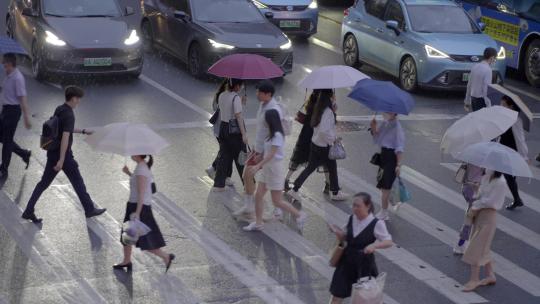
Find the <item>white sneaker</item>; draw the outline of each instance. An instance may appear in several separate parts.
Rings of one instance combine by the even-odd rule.
[[[228,190],[224,187],[213,187],[212,190],[212,192],[224,192]]]
[[[234,181],[229,177],[227,177],[225,182],[226,186],[234,186]]]
[[[458,255],[463,255],[466,249],[467,242],[466,244],[466,242],[462,245],[460,246],[456,244],[457,245],[453,247],[453,254]]]
[[[274,218],[281,221],[283,218],[283,211],[279,208],[275,207],[277,208],[274,208],[273,213]]]
[[[264,226],[262,225],[263,224],[259,225],[255,222],[251,222],[250,224],[244,227],[243,228],[244,231],[249,231],[247,232],[256,231],[262,231]]]
[[[292,188],[291,190],[287,192],[288,195],[295,200],[301,202],[302,200],[302,199],[298,191],[294,191]]]
[[[211,165],[210,167],[208,167],[205,171],[207,174],[211,179],[215,179],[216,171]]]
[[[307,215],[304,211],[300,211],[300,216],[296,219],[297,227],[299,231],[302,231],[308,216]]]
[[[390,219],[389,215],[387,210],[383,209],[382,208],[379,212],[378,214],[377,212],[376,218],[380,220],[386,221]]]
[[[332,201],[344,201],[348,199],[349,197],[350,196],[342,191],[340,191],[336,194],[330,193],[330,197]]]

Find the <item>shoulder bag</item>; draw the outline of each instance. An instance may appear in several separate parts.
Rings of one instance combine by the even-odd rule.
[[[346,246],[345,242],[338,242],[338,243],[335,248],[334,248],[330,259],[329,264],[331,267],[337,267],[338,264],[345,250]]]
[[[329,152],[328,158],[332,160],[336,160],[345,159],[346,157],[346,152],[344,146],[343,146],[341,138],[338,138],[334,144],[334,145],[330,147]]]
[[[371,157],[370,162],[372,164],[376,166],[381,166],[381,154],[377,152],[378,153],[376,153]]]

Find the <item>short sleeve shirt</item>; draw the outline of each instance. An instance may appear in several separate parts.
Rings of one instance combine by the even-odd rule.
[[[276,132],[273,138],[269,139],[266,140],[264,146],[264,155],[268,155],[268,153],[270,153],[272,146],[274,146],[278,147],[277,153],[274,155],[274,159],[280,160],[284,158],[284,153],[283,146],[284,148],[285,139],[282,133],[278,132]]]
[[[16,68],[12,73],[6,76],[3,82],[2,91],[3,99],[2,101],[4,105],[19,105],[20,103],[19,98],[27,95],[25,81],[24,77],[21,72]]]
[[[152,199],[152,193],[151,184],[153,181],[153,176],[151,172],[146,163],[143,162],[138,164],[135,169],[130,179],[130,193],[129,202],[136,203],[138,202],[139,195],[138,190],[137,180],[137,176],[144,176],[146,179],[143,202],[144,205],[151,205]]]
[[[68,152],[71,148],[73,140],[73,135],[75,124],[75,118],[73,110],[70,106],[64,103],[64,104],[56,108],[54,115],[59,118],[59,133],[61,137],[64,132],[70,133],[69,139]]]
[[[220,110],[220,117],[222,122],[229,122],[229,120],[234,119],[236,113],[241,113],[243,109],[241,99],[236,92],[231,92],[225,91],[219,95],[218,101]]]

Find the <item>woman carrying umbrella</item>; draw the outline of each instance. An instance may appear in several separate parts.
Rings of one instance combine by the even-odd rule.
[[[524,159],[528,161],[528,148],[525,139],[522,119],[518,116],[517,120],[514,125],[501,135],[500,139],[500,143],[518,152]],[[506,207],[506,209],[511,210],[524,205],[521,198],[520,198],[518,186],[515,176],[504,174],[505,179],[513,197],[513,203]],[[519,108],[509,96],[502,96],[501,103],[502,106],[515,111],[520,112]]]
[[[371,126],[370,131],[373,137],[374,141],[381,149],[378,165],[379,169],[377,179],[377,188],[381,189],[382,195],[382,210],[377,214],[377,218],[381,220],[389,220],[388,210],[390,193],[396,177],[399,176],[401,163],[403,158],[405,139],[405,135],[396,113],[388,113],[383,113],[384,122],[379,126],[374,118],[371,122]]]
[[[151,206],[152,200],[152,190],[153,176],[151,172],[151,168],[153,164],[153,157],[150,155],[135,155],[130,158],[138,164],[132,174],[126,165],[122,171],[130,177],[130,196],[126,208],[124,222],[127,222],[133,217],[139,220],[151,229],[149,233],[139,238],[135,246],[142,250],[148,251],[160,257],[165,264],[167,272],[176,256],[173,254],[169,254],[162,250],[165,245],[165,241],[155,220],[153,215]],[[132,246],[123,243],[124,247],[124,257],[122,262],[113,266],[115,270],[127,269],[128,271],[132,271],[132,264],[131,260],[132,250]]]

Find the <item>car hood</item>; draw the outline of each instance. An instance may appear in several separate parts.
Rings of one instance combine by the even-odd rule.
[[[290,5],[295,6],[308,5],[313,1],[311,0],[260,0],[258,1],[267,5],[274,5],[283,6]]]
[[[100,17],[74,18],[48,17],[46,20],[51,30],[59,39],[63,40],[69,45],[76,48],[83,47],[113,47],[123,45],[123,41],[128,37],[128,24],[122,20],[116,20],[109,17],[104,18]]]
[[[202,23],[201,25],[209,31],[213,37],[208,37],[217,41],[217,42],[229,44],[239,48],[277,48],[288,41],[282,32],[274,25],[268,22],[262,23]]]
[[[493,47],[497,49],[497,43],[491,38],[484,34],[460,34],[438,33],[422,33],[418,34],[423,38],[425,44],[427,44],[449,55],[482,55],[486,47]]]

